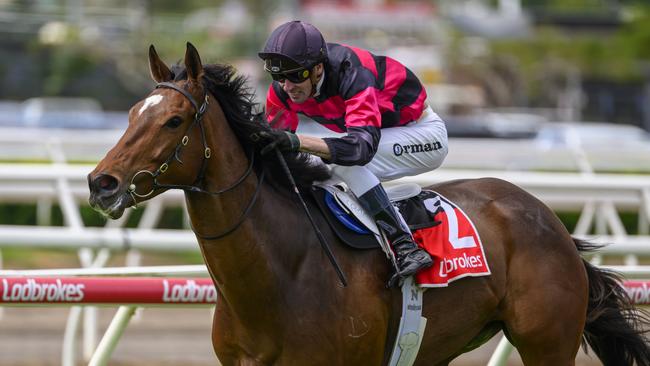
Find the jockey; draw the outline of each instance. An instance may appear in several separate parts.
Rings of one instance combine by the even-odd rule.
[[[416,245],[407,227],[390,202],[380,182],[430,171],[440,166],[447,154],[447,132],[444,122],[426,103],[425,89],[415,75],[400,63],[388,57],[375,55],[365,50],[345,45],[325,42],[319,30],[312,25],[301,21],[291,21],[280,26],[273,31],[259,55],[264,61],[264,70],[270,74],[273,80],[268,92],[266,104],[267,120],[277,128],[271,134],[269,144],[263,149],[263,153],[277,147],[284,151],[301,151],[318,156],[330,165],[333,175],[343,180],[357,197],[367,212],[371,214],[390,242],[397,260],[398,270],[388,283],[394,283],[432,265],[432,260],[428,253]],[[297,113],[302,114],[331,130],[347,134],[339,138],[323,138],[295,134],[299,121]]]

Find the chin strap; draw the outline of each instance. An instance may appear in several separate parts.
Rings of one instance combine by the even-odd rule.
[[[310,98],[314,96],[316,94],[318,82],[319,82],[320,77],[316,77],[315,73],[311,73],[311,74],[309,77],[311,84],[311,92],[309,96]],[[323,74],[324,73],[321,73],[321,78]]]

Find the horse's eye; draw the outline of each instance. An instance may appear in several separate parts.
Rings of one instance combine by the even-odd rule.
[[[177,117],[173,117],[170,119],[165,123],[165,127],[171,128],[173,129],[178,127],[182,124],[182,120],[180,117],[176,116]]]

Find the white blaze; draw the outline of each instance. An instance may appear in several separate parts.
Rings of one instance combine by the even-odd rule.
[[[156,105],[162,101],[163,97],[162,95],[158,94],[156,95],[152,95],[147,98],[142,106],[139,111],[139,115],[140,115],[148,108],[152,106]]]

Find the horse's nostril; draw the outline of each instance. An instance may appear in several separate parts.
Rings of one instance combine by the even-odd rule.
[[[97,176],[93,182],[93,186],[99,191],[102,192],[112,192],[117,189],[119,183],[117,179],[110,175],[101,174],[103,175]]]
[[[109,176],[103,176],[102,178],[101,176],[99,183],[99,187],[104,190],[111,190],[117,187],[117,180]]]

